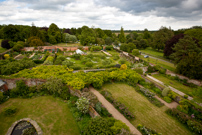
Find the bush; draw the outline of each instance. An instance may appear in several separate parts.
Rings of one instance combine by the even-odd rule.
[[[8,107],[4,108],[3,113],[5,116],[9,116],[13,115],[17,112],[17,108],[13,106]]]
[[[121,58],[117,55],[113,55],[115,56],[112,56],[113,60],[117,60]]]
[[[121,64],[126,64],[127,60],[123,59],[120,59],[119,62]]]
[[[172,99],[170,97],[166,96],[162,99],[164,99],[164,101],[168,102],[166,103],[171,103],[172,101]]]
[[[143,135],[161,135],[161,133],[158,133],[155,131],[140,124],[138,124],[137,128],[142,134]]]
[[[75,64],[73,62],[69,60],[66,60],[62,62],[62,65],[64,65],[68,67],[73,66]]]
[[[139,50],[137,49],[133,49],[132,52],[133,55],[138,56],[140,55]]]
[[[39,60],[34,60],[32,61],[36,64],[41,64],[45,61]]]
[[[188,97],[188,95],[184,95],[184,98],[187,99]]]
[[[126,70],[127,69],[127,65],[126,64],[122,64],[124,65],[121,65],[120,70]]]
[[[110,65],[112,62],[110,59],[107,59],[103,61],[102,64],[104,66]]]
[[[133,69],[133,70],[142,75],[143,75],[143,71],[142,68],[137,68]]]
[[[78,99],[76,103],[77,107],[77,109],[81,112],[85,114],[86,113],[88,113],[89,109],[89,104],[90,104],[88,99],[84,97],[82,97]]]
[[[78,65],[71,65],[73,66],[69,66],[69,68],[76,70],[80,70],[82,68]]]
[[[87,62],[85,65],[88,67],[93,67],[93,62]]]
[[[168,87],[164,88],[162,92],[162,96],[165,96],[163,97],[167,96],[170,90],[170,89],[171,88]]]
[[[5,59],[9,59],[10,57],[10,55],[9,54],[5,54],[4,57]]]
[[[107,46],[104,48],[107,50],[113,50],[113,46],[111,45]]]

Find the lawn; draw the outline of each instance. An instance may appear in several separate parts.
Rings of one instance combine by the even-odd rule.
[[[164,51],[158,51],[154,49],[150,48],[152,47],[147,47],[147,48],[143,50],[139,50],[142,52],[149,55],[163,59],[166,59],[162,56],[164,55],[163,52]]]
[[[6,134],[6,133],[9,128],[14,122],[23,118],[31,118],[31,119],[36,121],[42,129],[44,135],[76,135],[80,134],[78,127],[74,118],[67,105],[67,103],[64,103],[61,99],[55,98],[51,96],[42,96],[44,97],[40,97],[28,99],[14,98],[16,99],[10,99],[6,102],[0,105],[0,134],[2,135]],[[16,113],[16,115],[8,117],[4,116],[2,113],[3,108],[7,107],[12,105],[15,106],[20,110]]]
[[[160,74],[151,75],[153,76],[153,77],[161,81],[165,84],[173,87],[184,93],[188,95],[193,92],[193,88],[186,86],[176,80],[174,80],[167,78],[167,77]],[[195,96],[192,98],[198,102],[202,103],[202,98],[199,96]]]
[[[151,128],[163,134],[164,135],[190,135],[192,134],[185,126],[180,123],[175,119],[165,113],[165,110],[168,109],[166,106],[159,108],[150,103],[145,97],[135,91],[134,88],[126,84],[120,84],[115,83],[111,84],[105,84],[102,88],[102,90],[106,90],[112,93],[112,96],[119,101],[125,104],[129,109],[131,111],[135,114],[136,118],[136,119],[131,121],[132,125],[133,124],[136,128],[138,124],[142,124],[149,128]]]
[[[169,62],[167,62],[155,59],[150,57],[148,58],[144,58],[144,56],[142,55],[139,57],[146,61],[154,64],[157,64],[171,71],[175,71],[175,65]]]
[[[68,47],[81,46],[83,46],[79,43],[59,43],[52,46],[57,46]]]

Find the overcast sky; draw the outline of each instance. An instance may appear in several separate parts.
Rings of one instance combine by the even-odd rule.
[[[125,30],[142,30],[146,28],[150,30],[158,30],[162,26],[170,27],[175,30],[182,28],[186,28],[197,25],[202,25],[202,0],[0,0],[0,24],[14,24],[31,25],[32,21],[36,26],[48,26],[53,23],[57,24],[59,28],[69,28],[73,27],[77,28],[86,25],[90,27],[98,27],[104,29],[114,29],[119,30],[122,25]]]

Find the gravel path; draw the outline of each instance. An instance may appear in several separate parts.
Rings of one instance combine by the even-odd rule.
[[[120,120],[126,124],[130,129],[131,133],[133,133],[137,135],[141,135],[141,133],[127,120],[114,106],[109,102],[96,90],[92,87],[90,87],[90,91],[96,95],[98,99],[112,115],[115,119]]]

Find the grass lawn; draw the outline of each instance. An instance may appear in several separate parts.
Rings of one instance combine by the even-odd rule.
[[[164,51],[158,51],[154,49],[153,49],[150,47],[145,48],[147,49],[141,50],[140,51],[146,54],[150,54],[149,55],[163,59],[166,59],[162,56],[164,55],[163,52]]]
[[[131,121],[132,125],[133,124],[136,128],[138,124],[142,124],[149,128],[151,128],[164,135],[190,135],[192,134],[185,126],[180,123],[175,119],[165,113],[165,110],[168,109],[166,106],[159,108],[150,103],[144,96],[136,92],[133,87],[130,86],[126,84],[120,84],[115,83],[111,84],[105,84],[102,88],[102,90],[106,90],[112,93],[113,97],[119,101],[125,104],[129,109],[131,111],[135,114],[136,118],[136,119]]]
[[[173,80],[166,77],[160,74],[151,75],[153,76],[153,77],[161,81],[165,84],[173,87],[188,95],[189,95],[189,93],[193,92],[193,88],[186,86],[176,80]],[[199,96],[195,96],[192,98],[198,102],[202,103],[202,98]]]
[[[76,135],[80,134],[78,127],[75,120],[66,103],[65,103],[61,100],[57,98],[53,98],[52,96],[42,96],[44,97],[40,97],[28,99],[14,98],[16,99],[10,99],[6,102],[0,105],[0,134],[2,135],[6,134],[7,131],[12,124],[16,121],[23,118],[31,118],[31,119],[36,121],[42,129],[44,135]],[[16,113],[16,115],[8,117],[4,116],[2,113],[3,108],[7,107],[12,105],[15,106],[20,110]]]
[[[68,47],[79,46],[83,46],[79,43],[59,43],[52,46],[57,46]]]
[[[143,55],[140,55],[140,59],[141,58],[146,61],[154,64],[157,64],[171,71],[175,71],[175,65],[171,63],[159,60],[151,58],[152,57],[146,58],[145,59]]]

